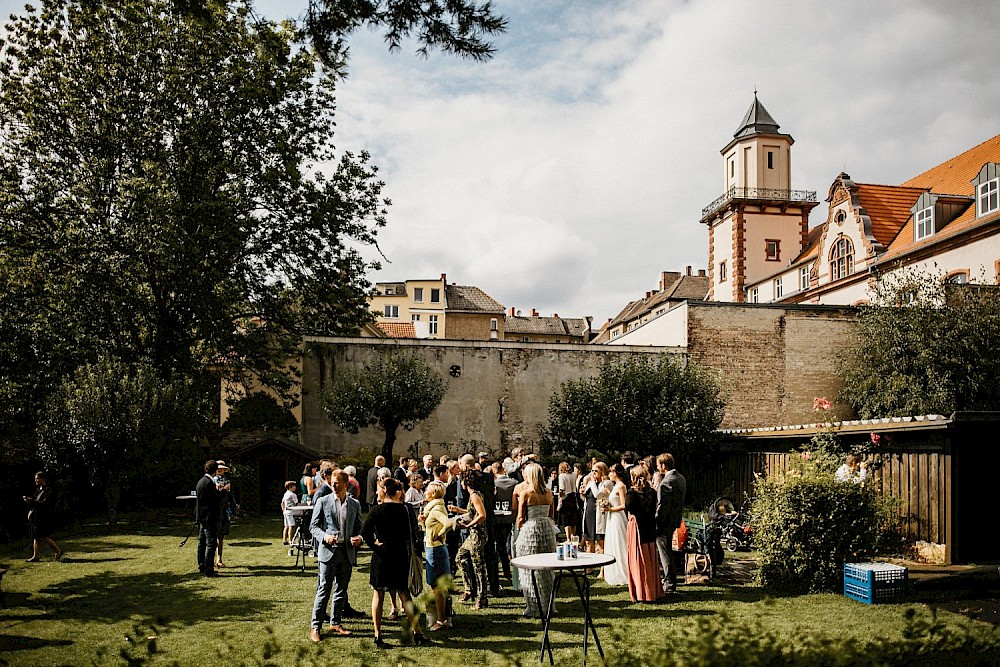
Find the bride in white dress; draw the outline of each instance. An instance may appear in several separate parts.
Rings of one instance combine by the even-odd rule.
[[[604,579],[609,585],[618,586],[624,586],[628,583],[625,504],[626,486],[623,480],[625,473],[623,466],[616,464],[609,470],[609,476],[614,485],[608,498],[608,506],[605,511],[607,516],[604,544],[604,553],[615,557],[616,561],[612,564],[604,567],[603,572]]]

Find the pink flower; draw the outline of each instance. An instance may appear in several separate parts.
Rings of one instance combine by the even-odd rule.
[[[881,436],[877,433],[873,432],[870,434],[870,438],[873,445],[877,447],[881,444]]]
[[[813,410],[822,410],[826,411],[831,409],[833,404],[824,397],[815,397],[813,404]]]

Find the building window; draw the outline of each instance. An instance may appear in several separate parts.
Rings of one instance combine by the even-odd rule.
[[[801,291],[805,291],[809,289],[810,284],[809,267],[801,267],[799,273],[799,288]]]
[[[730,178],[734,178],[735,174],[735,160],[731,160],[730,163]]]
[[[767,154],[767,169],[770,169],[769,170],[774,168],[773,163],[773,155],[774,155],[773,151],[768,151]]]
[[[438,315],[430,315],[429,320],[428,333],[432,335],[438,334]]]
[[[531,338],[527,336],[523,336],[522,338],[522,342],[531,342]]]
[[[968,271],[962,270],[948,274],[944,279],[944,282],[948,284],[966,284],[969,280],[969,275]]]
[[[749,303],[759,303],[759,294],[758,289],[759,288],[755,287],[750,290],[749,295]]]
[[[423,302],[423,288],[414,288],[414,302],[420,303]]]
[[[440,297],[441,291],[437,288],[432,288],[430,291],[430,303],[440,303]]]
[[[620,330],[616,329],[611,332],[611,338],[616,338],[621,334]]]
[[[420,314],[411,314],[411,320],[412,322],[416,322],[420,321],[421,317]]]
[[[782,298],[783,294],[783,278],[778,276],[773,282],[774,295],[774,299]]]
[[[979,184],[978,190],[977,209],[978,207],[977,218],[1000,209],[1000,179],[995,179]]]
[[[840,236],[836,241],[830,253],[830,278],[831,282],[845,277],[853,273],[854,265],[854,253],[853,244],[849,238],[845,236]]]
[[[930,236],[933,232],[933,207],[927,207],[917,212],[915,220],[916,224],[916,233],[915,231],[916,241]]]
[[[493,332],[497,332],[498,330],[498,322],[497,318],[491,318],[490,323],[490,331]]]
[[[719,282],[727,282],[727,265],[726,261],[722,261],[719,265]]]
[[[386,287],[384,291],[386,296],[387,295],[394,295],[395,291],[393,287]]]
[[[766,261],[780,261],[780,240],[767,239],[765,241]]]
[[[384,317],[386,318],[395,319],[399,317],[399,305],[384,305]]]

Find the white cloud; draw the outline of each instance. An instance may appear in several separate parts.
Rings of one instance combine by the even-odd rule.
[[[448,274],[450,280],[478,286],[505,304],[568,316],[593,315],[598,324],[655,285],[660,271],[706,266],[708,233],[698,222],[702,208],[723,191],[720,149],[730,140],[757,87],[762,103],[794,139],[792,187],[817,191],[821,199],[841,169],[862,182],[899,183],[1000,132],[1000,86],[996,86],[1000,3],[988,0],[935,1],[847,0],[836,4],[782,0],[732,2],[723,0],[546,0],[495,0],[496,8],[510,17],[510,32],[496,40],[499,51],[491,63],[470,63],[435,52],[426,61],[413,56],[413,44],[390,56],[378,35],[361,32],[352,39],[351,76],[338,89],[338,149],[370,149],[393,203],[379,244],[391,262],[373,279],[400,279]],[[272,17],[298,11],[276,0],[258,3]],[[824,213],[821,205],[813,214],[814,225]]]

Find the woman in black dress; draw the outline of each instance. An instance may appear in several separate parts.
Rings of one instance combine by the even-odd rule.
[[[416,543],[417,529],[416,518],[403,500],[402,486],[397,480],[390,478],[383,481],[384,501],[371,509],[363,525],[361,535],[364,541],[373,552],[370,568],[370,584],[373,588],[372,613],[376,646],[383,649],[388,645],[382,640],[381,621],[385,592],[392,591],[398,594],[410,624],[414,643],[423,644],[429,641],[420,631],[418,618],[415,614],[409,593],[410,550],[418,548]]]
[[[37,489],[34,497],[28,496],[22,497],[29,507],[28,518],[32,540],[33,554],[26,562],[37,562],[39,558],[39,550],[40,542],[45,542],[55,553],[55,560],[61,560],[63,552],[50,536],[54,501],[54,497],[47,481],[47,475],[42,471],[38,471],[34,478]]]

